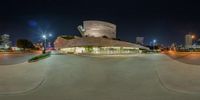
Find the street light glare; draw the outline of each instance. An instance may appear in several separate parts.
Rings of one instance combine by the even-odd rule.
[[[46,39],[46,35],[41,36],[45,39]]]
[[[196,38],[195,37],[195,35],[192,35],[192,39]]]
[[[154,43],[156,43],[158,41],[154,39],[153,42]]]
[[[49,37],[52,37],[52,34],[49,34]]]

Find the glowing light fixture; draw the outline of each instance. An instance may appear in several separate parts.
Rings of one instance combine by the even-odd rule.
[[[191,38],[194,39],[195,37],[195,35],[192,35]]]
[[[154,43],[156,43],[158,41],[154,39],[153,42]]]
[[[49,37],[52,37],[52,34],[49,34]]]
[[[42,35],[42,38],[45,39],[47,38],[46,35]]]

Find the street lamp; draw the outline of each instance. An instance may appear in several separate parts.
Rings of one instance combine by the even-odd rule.
[[[50,32],[49,37],[52,37],[52,34]]]
[[[42,38],[45,39],[47,38],[46,35],[42,35]]]
[[[45,33],[44,35],[42,35],[43,40],[44,38],[43,49],[44,47],[43,51],[43,54],[46,53],[46,48],[47,36]],[[48,37],[52,37],[52,34],[48,34]]]
[[[194,39],[195,39],[195,35],[192,35],[191,38]]]
[[[47,53],[46,52],[46,43],[47,39],[46,35],[42,35],[43,40],[44,38],[43,47],[43,54]]]
[[[157,40],[155,38],[153,41],[153,50],[155,50],[155,46],[157,42]]]
[[[154,44],[158,41],[154,39],[153,42]]]

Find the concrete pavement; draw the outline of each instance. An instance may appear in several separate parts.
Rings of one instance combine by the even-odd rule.
[[[22,65],[26,70],[22,68],[18,68],[21,64],[7,67],[1,65],[0,67],[4,67],[5,72],[0,75],[1,77],[5,76],[4,80],[0,81],[0,84],[5,83],[16,83],[14,84],[3,84],[6,86],[11,88],[4,89],[8,95],[0,94],[0,100],[192,100],[199,100],[200,98],[199,83],[200,77],[198,73],[200,71],[198,66],[185,64],[180,62],[175,61],[168,57],[164,55],[156,54],[158,55],[148,55],[131,57],[113,58],[112,57],[106,58],[84,57],[80,56],[68,55],[53,55],[49,58],[35,63],[27,64],[29,63],[22,64]],[[13,94],[16,90],[15,88],[21,89],[27,91],[22,91],[21,93]],[[18,73],[23,73],[23,75],[18,75],[17,79],[15,79]],[[13,82],[5,82],[13,79]],[[11,75],[13,78],[6,77]],[[7,74],[11,71],[12,74]],[[27,79],[22,77],[27,76]],[[46,81],[42,82],[43,78]],[[19,70],[24,70],[22,72]],[[23,86],[19,88],[18,86]],[[3,89],[0,88],[2,92]],[[13,70],[17,70],[16,72]],[[9,92],[11,93],[9,96]],[[33,86],[32,81],[34,84]]]
[[[172,58],[183,63],[195,65],[200,65],[200,60],[199,62],[200,58],[200,53],[198,52],[170,52],[172,53],[168,53],[167,55]]]
[[[165,87],[171,90],[178,92],[193,94],[199,94],[200,92],[200,66],[196,65],[194,65],[182,63],[178,60],[171,60],[170,58],[166,57],[161,57],[159,62],[156,63],[157,68],[157,72],[159,76],[161,81]]]
[[[21,54],[15,54],[9,53],[11,54],[7,53],[9,54],[0,54],[0,65],[6,65],[17,64],[25,62],[29,59],[36,55],[38,55],[33,53]]]
[[[19,94],[27,92],[33,90],[43,83],[45,82],[45,74],[47,70],[45,67],[40,67],[44,65],[45,64],[38,64],[36,65],[32,63],[28,63],[26,62],[24,63],[12,65],[8,65],[0,66],[1,70],[0,71],[0,95],[6,95]]]

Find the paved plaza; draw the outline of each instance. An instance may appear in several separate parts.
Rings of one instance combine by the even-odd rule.
[[[46,59],[33,63],[24,63],[12,65],[0,65],[1,68],[0,73],[0,100],[200,100],[200,66],[183,63],[179,61],[162,54],[150,54],[148,55],[142,55],[130,57],[90,57],[70,55],[53,55]]]
[[[6,53],[8,54],[0,54],[0,65],[4,65],[17,64],[25,62],[29,59],[36,55],[35,53],[30,53],[24,54],[18,53],[20,54],[12,54]]]

